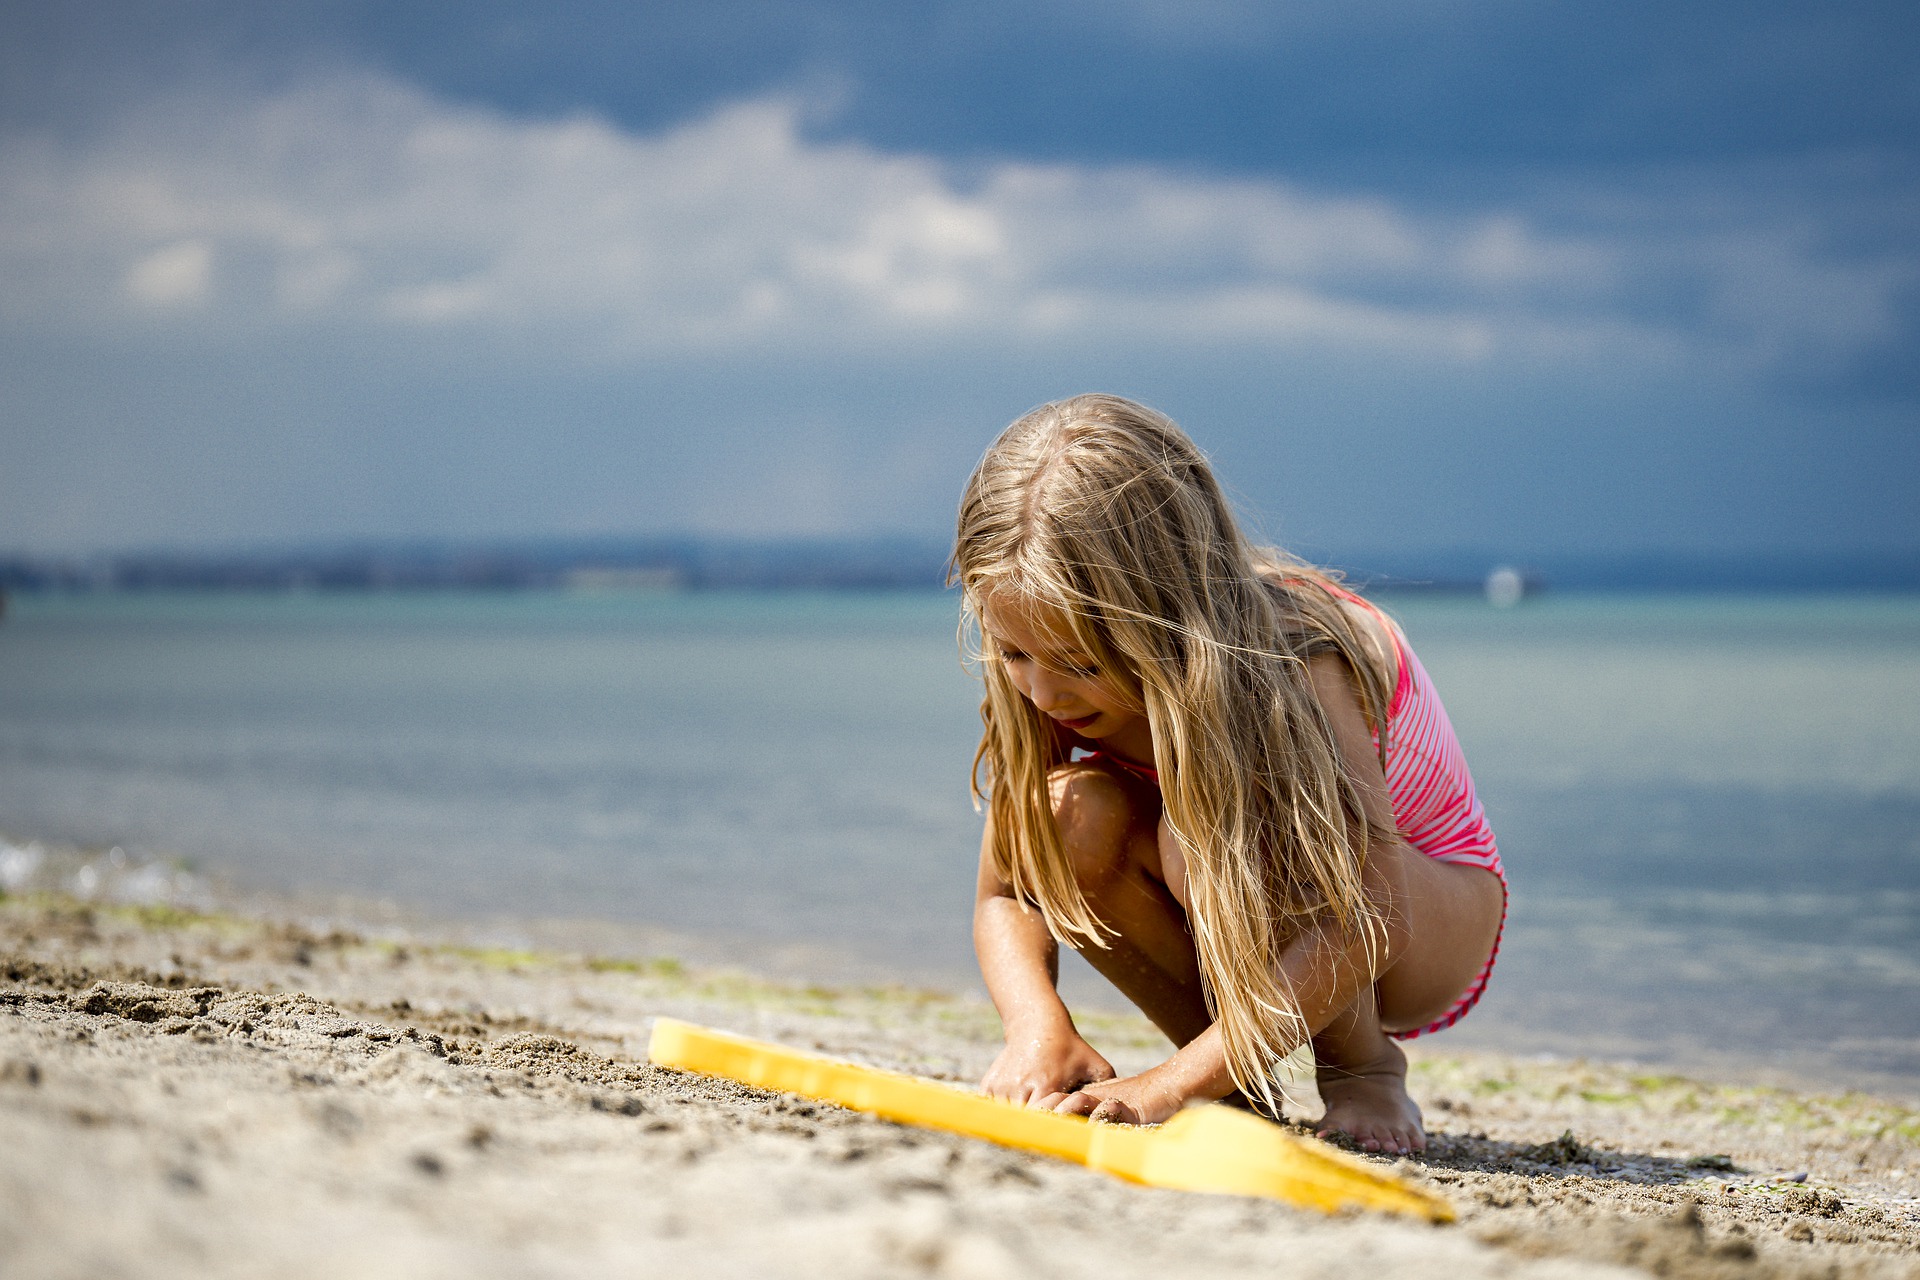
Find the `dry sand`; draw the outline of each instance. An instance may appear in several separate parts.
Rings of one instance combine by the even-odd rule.
[[[1704,1083],[1594,1064],[1445,1056],[1444,1037],[1416,1060],[1415,1085],[1436,1134],[1426,1159],[1400,1165],[1452,1197],[1462,1221],[1438,1228],[1373,1216],[1328,1218],[1270,1203],[1136,1188],[1075,1167],[645,1064],[649,1020],[668,1014],[884,1066],[952,1079],[975,1079],[997,1048],[997,1024],[983,1004],[905,990],[802,987],[660,961],[506,952],[315,930],[269,920],[17,897],[0,901],[0,1266],[6,1277],[655,1275],[1088,1276],[1339,1275],[1793,1277],[1920,1276],[1920,1113],[1886,1101]],[[1165,1051],[1143,1022],[1107,1017],[1084,1029],[1125,1071]]]

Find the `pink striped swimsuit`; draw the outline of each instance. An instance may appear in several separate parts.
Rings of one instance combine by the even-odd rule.
[[[1386,781],[1395,824],[1412,849],[1438,861],[1473,866],[1490,871],[1499,878],[1503,894],[1502,919],[1487,959],[1471,983],[1439,1019],[1415,1030],[1388,1033],[1397,1039],[1408,1039],[1446,1029],[1460,1020],[1482,997],[1496,960],[1505,925],[1508,884],[1493,833],[1476,794],[1464,755],[1433,683],[1397,628],[1378,608],[1353,593],[1334,588],[1336,594],[1373,612],[1393,639],[1399,673],[1387,712]]]
[[[1475,866],[1495,873],[1503,890],[1503,917],[1487,960],[1467,988],[1439,1019],[1421,1028],[1388,1033],[1400,1040],[1444,1030],[1459,1021],[1482,998],[1497,957],[1506,916],[1507,881],[1493,834],[1477,795],[1462,751],[1434,685],[1396,627],[1379,609],[1360,596],[1336,587],[1328,587],[1334,594],[1374,613],[1393,640],[1398,671],[1386,718],[1388,731],[1385,770],[1391,809],[1397,828],[1413,849],[1438,861]],[[1154,770],[1103,752],[1092,753],[1157,782]]]

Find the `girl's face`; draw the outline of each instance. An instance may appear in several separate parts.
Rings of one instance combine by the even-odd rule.
[[[1102,672],[1072,638],[1066,617],[1056,609],[1022,600],[1008,593],[989,593],[981,600],[981,622],[1011,682],[1037,709],[1079,736],[1090,739],[1120,738],[1124,743],[1143,734],[1147,723],[1144,713],[1121,693],[1109,673]]]

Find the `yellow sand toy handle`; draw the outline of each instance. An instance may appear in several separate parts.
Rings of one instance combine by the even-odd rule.
[[[943,1083],[856,1065],[663,1018],[656,1021],[648,1055],[654,1064],[729,1078],[752,1086],[825,1100],[891,1120],[958,1133],[1079,1163],[1136,1182],[1163,1188],[1265,1197],[1330,1212],[1349,1207],[1380,1209],[1444,1223],[1455,1216],[1445,1200],[1367,1163],[1246,1112],[1220,1106],[1191,1107],[1156,1129],[1103,1124],[990,1099]]]

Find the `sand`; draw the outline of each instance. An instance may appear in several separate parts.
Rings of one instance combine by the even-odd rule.
[[[1266,1202],[1144,1189],[1061,1163],[647,1065],[643,1052],[651,1018],[667,1014],[883,1066],[954,1080],[976,1079],[997,1048],[997,1022],[980,1002],[896,988],[815,988],[654,958],[498,951],[174,908],[102,907],[46,895],[0,899],[0,1266],[7,1277],[650,1275],[1060,1277],[1323,1275],[1794,1277],[1920,1276],[1920,1112],[1861,1095],[1835,1097],[1644,1074],[1608,1064],[1447,1055],[1443,1036],[1418,1047],[1414,1080],[1435,1136],[1425,1159],[1391,1163],[1449,1195],[1462,1218],[1446,1228],[1363,1214],[1331,1218]],[[1104,1016],[1084,1028],[1124,1071],[1148,1064],[1166,1048],[1140,1020]]]

